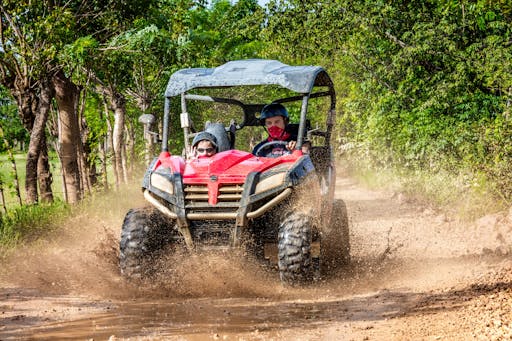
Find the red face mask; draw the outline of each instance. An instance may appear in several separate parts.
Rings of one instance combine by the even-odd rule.
[[[268,141],[273,141],[277,140],[279,141],[283,141],[287,140],[290,136],[290,134],[283,129],[277,126],[272,126],[266,129],[268,130],[269,136]]]

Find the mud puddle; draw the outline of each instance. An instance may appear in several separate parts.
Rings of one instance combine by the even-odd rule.
[[[321,302],[314,300],[276,301],[262,298],[248,301],[247,299],[206,299],[187,301],[164,301],[120,303],[108,313],[99,313],[92,316],[67,322],[50,323],[42,327],[31,328],[29,334],[33,339],[60,339],[64,338],[85,339],[89,338],[100,339],[108,338],[113,335],[117,337],[153,337],[191,336],[214,337],[218,335],[261,333],[277,333],[281,330],[303,328],[307,326],[318,328],[328,324],[352,320],[368,320],[372,312],[367,310],[368,305],[374,306],[379,295],[347,300],[334,299]],[[396,293],[385,298],[385,303],[381,301],[384,307],[373,311],[374,318],[391,317],[400,311],[406,299],[416,299],[403,294]]]
[[[234,289],[228,284],[212,297],[185,290],[178,294],[176,289],[158,289],[154,286],[131,287],[118,291],[116,299],[94,296],[46,295],[37,290],[15,289],[3,290],[2,299],[1,340],[35,339],[39,340],[76,339],[112,340],[119,339],[193,340],[216,339],[234,340],[283,339],[306,340],[337,339],[335,327],[352,335],[355,329],[361,331],[376,324],[384,324],[407,315],[417,314],[425,308],[425,302],[433,301],[437,304],[451,292],[460,292],[475,275],[499,266],[503,260],[498,257],[469,257],[464,259],[441,259],[418,262],[395,261],[354,263],[350,270],[316,283],[308,288],[292,288],[283,286],[276,281],[263,283],[260,292],[255,292],[252,283],[239,283]],[[462,297],[455,305],[466,304]],[[239,292],[234,296],[228,292]],[[198,282],[190,282],[193,287]],[[468,273],[468,267],[474,270]]]

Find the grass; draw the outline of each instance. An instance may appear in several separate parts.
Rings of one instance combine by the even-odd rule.
[[[31,240],[36,239],[41,235],[58,227],[59,223],[71,212],[71,207],[63,201],[60,172],[60,162],[55,154],[50,155],[50,166],[53,176],[52,190],[54,191],[55,202],[51,203],[40,203],[36,205],[24,205],[20,207],[15,188],[15,177],[11,162],[7,154],[0,154],[0,176],[3,182],[4,198],[7,212],[3,212],[0,216],[0,244],[4,249],[14,247],[24,240]],[[24,185],[25,179],[26,153],[15,153],[14,157],[22,202],[24,202],[25,196]]]
[[[4,193],[7,209],[10,210],[19,207],[18,201],[15,189],[14,182],[15,178],[13,173],[12,164],[6,153],[4,154],[0,154],[0,177],[3,181],[4,185]],[[49,155],[50,168],[53,176],[52,190],[56,200],[63,200],[62,180],[60,164],[58,157],[54,152]],[[16,165],[18,180],[22,202],[25,200],[25,193],[24,189],[26,169],[26,153],[15,153],[14,157]]]
[[[121,226],[122,220],[128,209],[145,205],[138,178],[130,183],[123,185],[117,190],[112,190],[104,192],[95,192],[88,196],[78,204],[74,206],[67,204],[60,200],[47,204],[27,205],[11,210],[0,219],[0,256],[19,245],[30,243],[36,240],[50,236],[50,232],[57,232],[66,226],[75,229],[84,229],[88,225],[105,224],[111,226]],[[77,225],[76,221],[80,221],[79,216],[86,220]]]
[[[116,187],[110,183],[110,191],[105,192],[100,188],[95,189],[90,193],[85,193],[86,197],[74,207],[64,202],[62,188],[62,179],[59,158],[54,154],[50,156],[50,165],[53,177],[52,187],[55,199],[54,203],[41,203],[34,205],[26,205],[20,206],[14,190],[14,179],[12,175],[12,166],[6,154],[0,156],[0,175],[4,182],[4,193],[6,201],[7,213],[0,213],[0,254],[4,253],[18,245],[28,243],[59,229],[76,216],[85,214],[94,216],[99,219],[109,221],[120,226],[117,220],[123,217],[129,207],[140,205],[144,204],[140,189],[140,180],[145,169],[136,168],[133,182],[122,186],[117,190],[112,190]],[[15,157],[21,194],[24,200],[24,187],[26,155],[18,153]],[[111,167],[108,174],[110,182],[114,180]]]
[[[7,154],[0,154],[0,176],[3,181],[4,189],[4,196],[7,212],[3,212],[0,216],[0,245],[7,249],[17,245],[23,240],[32,240],[37,238],[48,231],[54,230],[69,213],[71,209],[63,200],[61,187],[60,164],[56,155],[50,155],[50,165],[54,180],[52,187],[54,192],[55,202],[51,203],[41,203],[34,205],[26,205],[20,206],[15,189],[13,168]],[[14,158],[16,165],[18,180],[22,202],[24,202],[25,196],[24,188],[25,176],[26,154],[22,153],[15,153]]]
[[[40,236],[58,227],[64,218],[68,216],[71,211],[71,207],[62,201],[56,201],[50,204],[45,204],[29,205],[18,207],[9,211],[0,218],[0,245],[6,248],[10,248],[19,244],[22,240],[27,241],[36,239]]]

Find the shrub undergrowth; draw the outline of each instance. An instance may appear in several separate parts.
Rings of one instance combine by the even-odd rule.
[[[23,240],[30,240],[38,238],[42,234],[46,233],[57,228],[64,218],[68,216],[71,211],[71,207],[63,201],[56,201],[52,203],[42,203],[31,205],[21,206],[10,210],[0,217],[0,245],[4,247],[10,247],[15,246]]]
[[[376,164],[371,159],[360,157],[365,153],[359,153],[355,150],[350,150],[341,157],[348,166],[349,174],[370,188],[385,189],[397,193],[402,193],[420,203],[431,206],[439,210],[452,213],[465,220],[474,220],[484,215],[497,212],[508,208],[508,203],[499,193],[498,185],[484,174],[460,169],[456,171],[441,169],[416,169],[404,166],[384,166],[380,163]]]

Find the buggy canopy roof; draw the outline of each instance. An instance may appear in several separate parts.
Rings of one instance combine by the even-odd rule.
[[[232,61],[214,68],[197,68],[183,69],[174,73],[170,78],[166,89],[165,96],[170,97],[176,96],[193,88],[223,87],[247,85],[278,85],[296,92],[305,94],[311,92],[314,86],[325,86],[329,87],[329,92],[333,92],[333,84],[330,78],[322,67],[316,66],[290,66],[275,60],[253,59]]]

